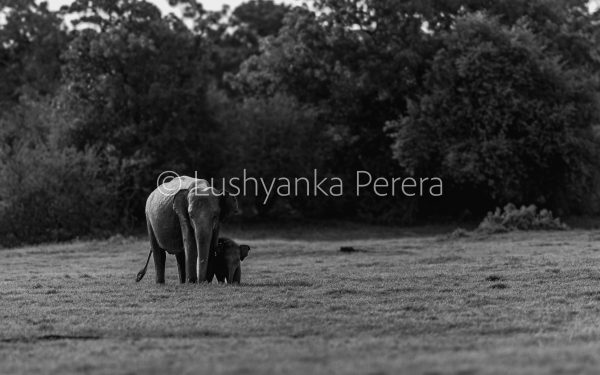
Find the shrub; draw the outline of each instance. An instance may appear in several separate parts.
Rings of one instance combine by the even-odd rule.
[[[487,233],[499,233],[517,230],[563,230],[568,229],[567,225],[561,222],[559,218],[554,218],[551,211],[543,209],[539,212],[535,205],[523,206],[518,210],[514,204],[508,204],[502,209],[498,208],[493,212],[489,212],[479,226],[477,231]]]
[[[469,237],[471,234],[469,231],[463,228],[457,228],[447,236],[446,235],[446,239],[456,239]]]
[[[117,193],[114,182],[115,170],[114,164],[94,149],[79,151],[69,147],[61,148],[53,135],[53,130],[59,128],[50,114],[46,110],[51,107],[36,104],[20,108],[20,113],[16,113],[2,119],[0,136],[3,146],[0,150],[0,239],[0,245],[9,246],[25,243],[66,240],[85,235],[102,234],[119,226],[117,203]]]

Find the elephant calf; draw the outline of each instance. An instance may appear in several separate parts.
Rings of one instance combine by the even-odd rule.
[[[229,283],[241,283],[241,263],[248,255],[250,248],[248,245],[239,245],[234,241],[228,238],[219,238],[217,246],[215,251],[211,253],[209,257],[207,277],[206,281],[210,283],[212,280],[214,275],[221,284],[225,281]]]

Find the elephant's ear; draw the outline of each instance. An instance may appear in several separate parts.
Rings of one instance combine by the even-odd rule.
[[[237,200],[235,196],[228,193],[225,190],[220,197],[220,205],[221,215],[220,220],[224,220],[229,217],[238,213],[239,211]]]
[[[241,245],[239,246],[240,252],[240,260],[243,261],[248,255],[250,250],[250,246],[246,245]]]
[[[174,197],[173,202],[173,210],[178,213],[187,214],[187,199],[188,191],[187,189],[183,189],[178,192],[177,193]]]

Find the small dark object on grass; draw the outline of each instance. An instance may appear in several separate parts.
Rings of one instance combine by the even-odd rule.
[[[497,283],[492,285],[491,284],[490,288],[495,289],[505,289],[509,286],[503,283]]]
[[[486,281],[499,281],[503,278],[501,276],[495,275],[491,275],[485,278]]]
[[[348,253],[359,252],[363,252],[367,251],[363,249],[359,249],[349,246],[344,246],[340,247],[340,252]]]

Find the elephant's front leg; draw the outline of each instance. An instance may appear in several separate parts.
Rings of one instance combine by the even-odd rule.
[[[186,281],[186,268],[185,255],[185,251],[181,251],[183,252],[176,253],[176,257],[178,269],[180,283],[185,283]]]
[[[188,220],[188,216],[182,212],[177,212],[179,219],[181,228],[184,250],[182,257],[181,266],[180,263],[180,255],[177,256],[178,266],[180,269],[180,282],[182,279],[182,269],[184,274],[183,279],[184,281],[187,276],[187,281],[190,283],[196,283],[197,281],[196,263],[197,255],[197,249],[193,232],[193,230]]]

